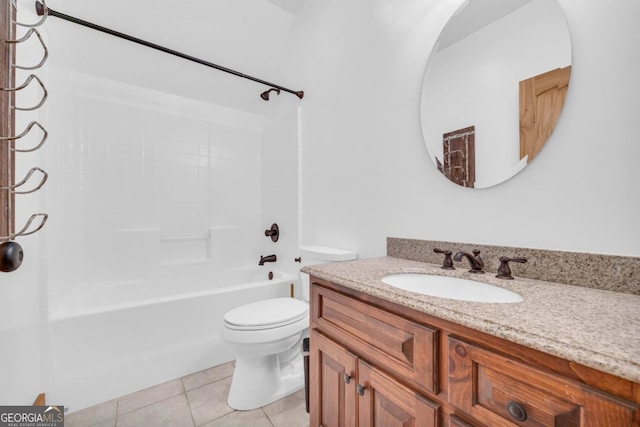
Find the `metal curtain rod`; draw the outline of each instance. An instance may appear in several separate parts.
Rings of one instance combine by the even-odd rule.
[[[133,42],[148,47],[197,63],[247,79],[251,80],[264,85],[291,93],[302,99],[304,95],[304,91],[295,91],[231,69],[183,53],[175,50],[171,49],[122,33],[58,12],[50,8],[39,1],[35,1],[36,11],[39,16],[45,14],[65,20]],[[262,99],[268,100],[268,93],[266,97],[261,95]]]

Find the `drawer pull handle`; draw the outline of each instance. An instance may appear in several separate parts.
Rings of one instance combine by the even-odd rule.
[[[528,417],[525,407],[519,403],[514,401],[510,401],[507,405],[507,410],[511,417],[518,421],[526,421]]]
[[[345,373],[343,377],[344,382],[345,384],[349,384],[352,378],[351,376]]]
[[[356,389],[357,393],[361,396],[363,396],[365,392],[365,387],[359,384],[356,387]]]

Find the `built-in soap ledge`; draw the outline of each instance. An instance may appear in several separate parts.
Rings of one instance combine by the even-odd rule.
[[[573,252],[488,245],[481,244],[423,240],[388,237],[387,242],[387,256],[436,264],[442,263],[442,255],[433,252],[434,248],[453,251],[479,249],[487,271],[494,272],[498,270],[500,256],[528,258],[528,263],[511,265],[513,275],[534,279],[625,293],[640,295],[640,257]],[[465,268],[466,264],[460,264],[460,268]]]

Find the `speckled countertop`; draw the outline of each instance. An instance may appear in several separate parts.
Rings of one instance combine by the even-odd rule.
[[[482,275],[470,274],[466,269],[458,268],[454,271],[443,270],[437,265],[391,257],[382,257],[304,267],[302,271],[322,279],[450,321],[608,373],[640,383],[640,296],[517,277],[513,280],[503,280],[495,278],[495,273],[488,272]],[[460,301],[422,295],[392,287],[381,281],[383,276],[397,273],[424,273],[465,278],[480,281],[511,290],[521,295],[525,301],[517,303],[484,303]]]

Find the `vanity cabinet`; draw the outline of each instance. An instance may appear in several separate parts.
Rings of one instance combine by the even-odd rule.
[[[365,426],[388,427],[412,425],[418,427],[437,427],[439,406],[383,372],[313,329],[310,334],[310,355],[314,361],[310,373],[313,400],[311,404],[311,425],[328,427],[333,426]]]
[[[634,417],[638,416],[638,406],[610,395],[593,390],[502,355],[450,336],[448,340],[449,368],[448,401],[463,410],[477,420],[489,425],[555,426],[569,427],[628,426],[634,425]],[[636,425],[640,420],[636,419]]]
[[[310,425],[327,427],[352,426],[382,426],[465,427],[500,426],[623,427],[640,426],[640,385],[528,348],[323,280],[311,277],[310,382]]]

